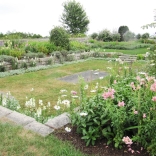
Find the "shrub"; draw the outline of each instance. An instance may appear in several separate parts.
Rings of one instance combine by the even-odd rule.
[[[125,41],[130,41],[135,39],[135,34],[134,33],[130,31],[126,31],[123,35],[124,42]]]
[[[69,36],[64,28],[60,27],[56,27],[52,29],[50,33],[50,43],[54,43],[56,47],[57,46],[64,48],[64,49],[69,50]]]
[[[116,32],[112,33],[112,41],[120,41],[120,34]]]
[[[112,36],[110,31],[106,29],[104,31],[103,29],[100,33],[99,31],[98,38],[97,39],[101,41],[108,42],[112,41]]]
[[[77,41],[70,41],[70,50],[77,51],[75,50],[80,50],[85,51],[85,49],[87,46],[85,43]]]
[[[91,38],[94,39],[95,39],[99,36],[98,35],[97,33],[93,33],[92,35],[91,33]]]

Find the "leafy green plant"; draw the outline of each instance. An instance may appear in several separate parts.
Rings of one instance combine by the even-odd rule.
[[[50,31],[50,43],[54,44],[52,43],[54,43],[55,46],[58,46],[64,49],[69,50],[69,36],[65,29],[61,27],[57,27],[59,26],[55,27]]]
[[[63,3],[63,5],[64,9],[61,17],[61,21],[63,24],[66,30],[71,34],[84,34],[87,30],[88,32],[88,28],[89,20],[84,9],[83,10],[83,6],[80,3],[75,1],[76,0],[70,0],[72,1],[67,1]]]
[[[126,144],[130,147],[134,142],[142,146],[150,152],[156,154],[156,148],[154,148],[156,135],[151,131],[155,127],[156,117],[155,109],[156,105],[156,81],[154,77],[150,76],[146,73],[142,72],[137,73],[133,73],[130,67],[122,66],[121,64],[115,63],[114,69],[111,69],[110,84],[106,87],[101,87],[99,81],[91,92],[93,95],[87,97],[87,94],[89,87],[86,87],[86,83],[82,81],[80,84],[80,105],[77,111],[72,112],[71,118],[72,120],[72,124],[76,126],[78,132],[82,134],[82,139],[84,139],[87,145],[91,144],[94,145],[97,140],[103,138],[107,139],[107,144],[113,144],[117,148],[122,148],[123,145]],[[130,151],[132,152],[132,148]],[[121,61],[118,62],[121,63]]]

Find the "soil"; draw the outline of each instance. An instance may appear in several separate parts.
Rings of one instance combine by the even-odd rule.
[[[111,145],[107,146],[106,140],[102,139],[101,140],[97,140],[94,146],[91,145],[87,146],[86,147],[86,143],[81,138],[82,136],[76,132],[76,127],[73,127],[69,124],[62,128],[58,129],[54,132],[54,135],[59,139],[63,141],[67,141],[71,143],[75,148],[83,153],[87,156],[149,156],[149,153],[145,150],[141,148],[143,147],[136,145],[138,144],[132,144],[131,149],[135,151],[134,152],[133,154],[126,145],[122,148],[124,149],[116,149],[112,146]],[[65,129],[65,127],[69,127],[73,130],[71,132],[67,132],[63,129]]]

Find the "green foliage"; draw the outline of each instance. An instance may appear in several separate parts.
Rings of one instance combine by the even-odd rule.
[[[112,41],[120,41],[120,34],[116,32],[113,32],[112,35]]]
[[[125,41],[130,41],[135,39],[135,34],[134,33],[130,31],[126,31],[123,35],[124,42]]]
[[[97,39],[101,41],[107,42],[112,41],[112,36],[110,31],[106,29],[105,29],[100,32],[99,33]]]
[[[61,27],[57,26],[58,27],[53,28],[50,33],[50,43],[54,43],[56,47],[57,46],[58,46],[64,49],[69,50],[69,36],[65,29]]]
[[[144,33],[141,38],[144,39],[148,39],[149,37],[149,33]]]
[[[118,32],[120,35],[120,41],[124,41],[123,36],[126,31],[129,31],[129,28],[126,26],[120,26],[118,30]]]
[[[98,37],[98,33],[92,33],[91,36],[92,39],[96,39]]]
[[[78,34],[80,33],[84,34],[87,30],[88,32],[88,28],[89,20],[87,16],[85,11],[80,3],[75,1],[76,0],[71,0],[73,1],[68,1],[63,3],[64,10],[61,17],[61,21],[64,25],[65,29],[69,31],[69,33],[74,34]]]
[[[100,84],[102,80],[97,82],[95,86],[88,86],[84,81],[80,82],[80,99],[79,103],[80,105],[78,110],[73,112],[71,116],[72,124],[77,127],[77,131],[81,134],[87,145],[91,144],[94,145],[97,139],[102,138],[106,139],[108,145],[112,143],[116,148],[122,148],[126,142],[122,139],[127,136],[133,141],[127,144],[138,144],[146,149],[151,153],[155,155],[156,151],[155,145],[156,135],[152,128],[154,128],[155,130],[156,116],[155,110],[156,106],[156,91],[155,87],[156,85],[156,81],[154,77],[150,77],[147,73],[141,72],[137,73],[133,73],[130,67],[125,67],[125,65],[121,66],[120,61],[114,63],[114,67],[112,70],[109,66],[110,76],[110,84],[106,87],[101,87]],[[94,93],[92,90],[92,95],[87,96],[90,89],[94,88]]]
[[[77,51],[75,50],[86,51],[84,50],[88,47],[87,46],[85,43],[77,41],[70,41],[70,50]]]
[[[36,53],[41,52],[47,55],[52,52],[57,50],[57,47],[53,44],[55,43],[43,42],[36,42],[32,41],[34,42],[30,42],[25,45],[25,51],[26,53],[31,52]]]
[[[146,53],[145,57],[146,57],[148,61],[148,65],[146,70],[148,71],[150,75],[152,75],[156,76],[156,45],[152,46],[150,47],[152,48],[147,49],[150,51]]]
[[[43,37],[39,34],[28,33],[18,32],[7,32],[6,34],[0,33],[0,38],[3,39],[20,39],[33,38],[33,39],[36,38],[41,38]]]
[[[141,38],[141,34],[137,34],[136,37],[136,39],[140,39]]]

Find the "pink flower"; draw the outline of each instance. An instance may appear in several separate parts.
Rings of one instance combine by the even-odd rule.
[[[127,136],[128,137],[123,137],[122,141],[126,144],[132,145],[131,144],[133,143],[131,139]]]
[[[114,80],[114,84],[118,83],[116,82],[118,81]]]
[[[146,114],[144,112],[143,114],[143,118],[146,118]]]
[[[138,114],[138,111],[134,110],[134,114]]]
[[[151,85],[150,90],[156,92],[156,82],[155,82]]]
[[[71,91],[71,94],[76,95],[78,93],[75,91]]]
[[[152,99],[152,101],[156,102],[156,97],[155,95]]]
[[[102,96],[103,96],[104,99],[108,99],[109,98],[114,99],[114,96],[115,90],[110,88],[109,87],[108,92],[104,92]]]
[[[130,86],[131,86],[133,90],[136,90],[136,88],[134,84],[134,82],[131,82]]]
[[[134,150],[131,150],[131,153],[134,153]]]
[[[120,107],[121,107],[125,105],[124,101],[120,102],[119,100],[118,105]]]

